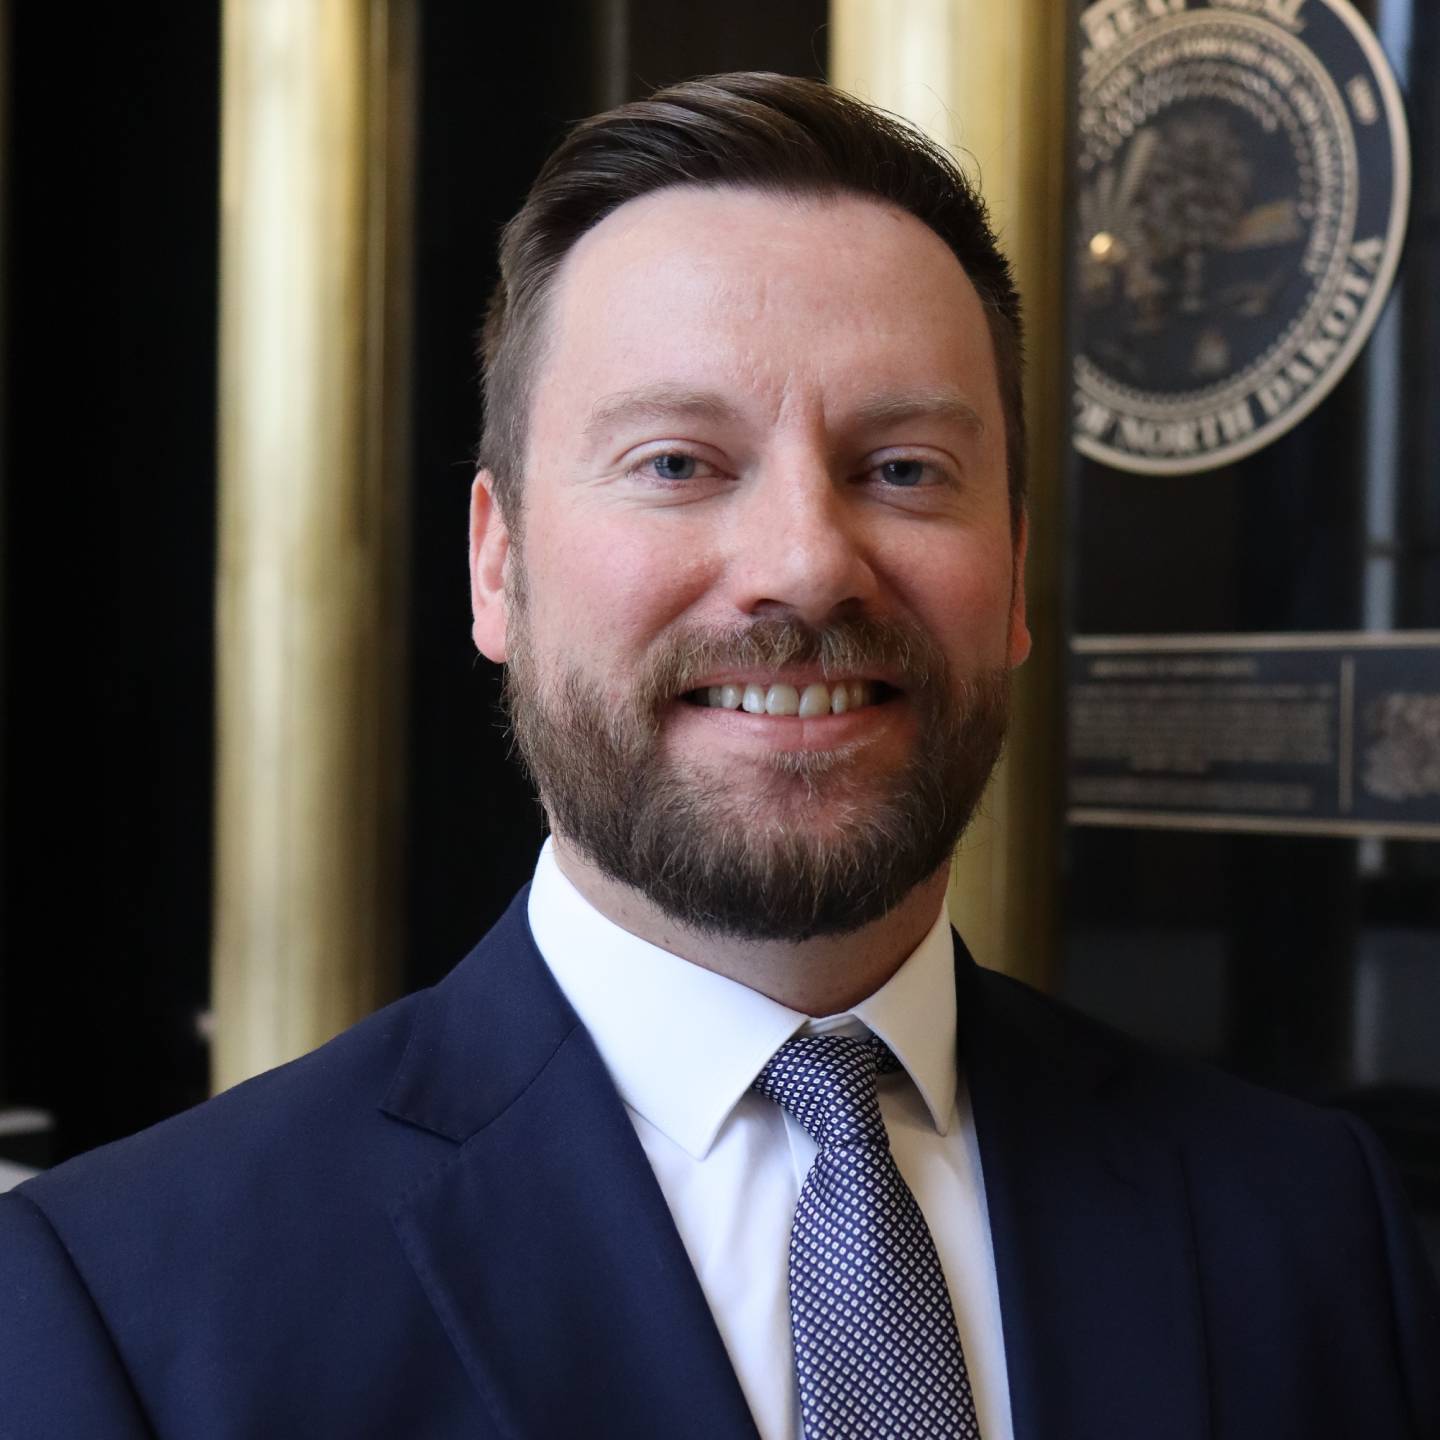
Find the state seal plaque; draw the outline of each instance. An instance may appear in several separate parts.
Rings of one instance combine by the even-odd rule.
[[[1409,145],[1400,93],[1377,39],[1347,0],[1097,0],[1081,13],[1073,440],[1083,454],[1128,472],[1180,474],[1213,468],[1250,454],[1286,432],[1313,409],[1345,373],[1377,320],[1399,257],[1409,197]]]

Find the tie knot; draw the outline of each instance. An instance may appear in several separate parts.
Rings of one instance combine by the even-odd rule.
[[[752,1088],[776,1102],[804,1127],[822,1150],[846,1144],[889,1146],[878,1103],[877,1073],[898,1068],[898,1061],[879,1037],[820,1036],[796,1036],[781,1046],[755,1079]]]

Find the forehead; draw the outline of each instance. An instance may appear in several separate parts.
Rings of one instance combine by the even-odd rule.
[[[856,196],[792,197],[736,187],[667,188],[623,205],[582,237],[564,261],[554,287],[535,395],[536,436],[548,425],[584,424],[588,407],[613,392],[657,381],[735,394],[771,416],[797,404],[830,413],[893,391],[956,390],[997,435],[1001,428],[992,344],[980,299],[955,256],[936,234],[907,212]]]

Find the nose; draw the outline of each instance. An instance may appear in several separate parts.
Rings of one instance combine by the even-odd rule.
[[[738,505],[730,559],[733,599],[738,609],[746,615],[792,615],[817,625],[870,601],[876,583],[866,550],[861,509],[847,493],[844,482],[819,454],[805,454],[779,460],[754,479]]]

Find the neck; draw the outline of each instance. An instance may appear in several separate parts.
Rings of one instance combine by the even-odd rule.
[[[915,950],[934,923],[944,899],[948,871],[943,867],[912,891],[889,913],[856,931],[797,942],[745,940],[699,932],[657,909],[642,893],[603,874],[557,835],[553,844],[560,869],[588,902],[614,923],[647,942],[755,990],[788,1008],[816,1017],[847,1011],[883,986]]]

